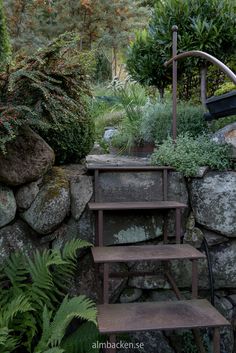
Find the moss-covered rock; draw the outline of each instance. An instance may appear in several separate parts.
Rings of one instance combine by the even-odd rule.
[[[48,234],[56,229],[62,222],[65,218],[69,212],[70,206],[70,200],[69,183],[66,177],[64,170],[55,166],[49,173],[45,175],[43,182],[43,186],[41,187],[40,191],[31,205],[29,209],[21,214],[22,218],[39,234]]]

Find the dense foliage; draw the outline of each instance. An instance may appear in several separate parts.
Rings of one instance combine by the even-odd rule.
[[[146,105],[143,110],[143,113],[141,125],[141,132],[146,141],[153,143],[156,141],[159,143],[163,142],[168,136],[172,134],[172,121],[173,117],[172,112],[172,104],[168,102],[167,104],[162,102],[153,104],[149,102]],[[188,132],[192,136],[197,136],[206,131],[207,129],[207,125],[204,119],[204,111],[202,106],[197,106],[190,103],[185,103],[181,102],[178,104],[177,115],[177,134],[179,135]]]
[[[216,96],[219,96],[223,94],[228,93],[233,90],[236,90],[236,85],[232,82],[226,82],[220,86],[215,93]]]
[[[61,0],[46,1],[18,0],[4,0],[8,19],[8,24],[11,36],[14,53],[18,50],[31,53],[33,49],[46,45],[48,41],[68,31],[76,31],[80,36],[80,43],[79,45],[81,50],[90,50],[95,47],[106,51],[106,55],[109,61],[110,70],[112,66],[114,75],[118,74],[118,51],[127,46],[130,40],[133,35],[134,29],[143,27],[146,23],[147,19],[147,8],[143,6],[140,0],[72,0],[67,1]]]
[[[157,97],[150,97],[144,87],[130,80],[122,83],[117,81],[114,87],[114,93],[118,99],[118,104],[124,111],[123,119],[120,113],[119,116],[120,120],[114,125],[118,128],[118,132],[114,137],[112,141],[112,145],[121,149],[127,150],[136,145],[142,145],[146,143],[154,144],[157,140],[160,143],[172,134],[172,103],[168,100],[157,100]],[[187,103],[179,102],[177,112],[177,135],[188,132],[192,136],[197,136],[209,130],[204,118],[204,109],[199,105],[195,105],[191,102]]]
[[[94,303],[83,295],[71,298],[66,295],[76,269],[77,251],[92,245],[84,241],[77,239],[66,243],[63,249],[44,250],[41,254],[37,251],[32,259],[21,253],[12,254],[6,262],[1,265],[0,278],[0,349],[1,353],[21,352],[28,353],[84,353],[90,352],[93,339],[97,339],[98,333],[96,329],[96,309]],[[68,331],[69,326],[73,319],[79,319],[76,323],[75,328]]]
[[[38,46],[45,45],[47,41],[67,31],[75,31],[80,35],[82,48],[91,48],[92,44],[97,42],[121,47],[128,43],[129,37],[132,33],[134,27],[140,27],[140,19],[145,20],[145,11],[140,0],[79,0],[71,0],[67,1],[61,0],[46,1],[16,0],[3,0],[9,21],[9,28],[15,50],[21,49],[31,50],[32,46],[37,48]]]
[[[140,129],[141,119],[142,121],[143,108],[145,105],[147,99],[145,89],[139,85],[135,83],[131,83],[125,82],[123,85],[122,82],[117,82],[114,86],[115,93],[119,101],[121,106],[124,111],[124,115],[119,125],[119,131],[117,135],[115,135],[112,141],[113,146],[126,150],[128,150],[136,144],[141,145],[144,141]]]
[[[179,52],[191,50],[200,50],[205,51],[215,56],[226,63],[230,60],[235,58],[236,44],[236,4],[234,0],[167,0],[165,1],[156,1],[156,5],[147,31],[142,33],[137,34],[136,39],[132,44],[128,56],[127,65],[130,72],[136,79],[148,84],[154,84],[161,90],[168,82],[168,72],[164,71],[162,66],[164,61],[172,56],[171,54],[172,40],[171,29],[173,25],[179,26],[178,44]],[[199,79],[199,73],[195,67],[201,68],[207,64],[201,60],[191,59],[185,60],[178,64],[180,79],[182,78],[182,97],[189,98],[192,94],[196,94],[196,84]],[[143,61],[143,69],[140,68]]]
[[[197,172],[199,167],[204,166],[209,166],[211,169],[224,170],[230,169],[232,162],[230,158],[230,151],[231,149],[229,145],[223,145],[217,144],[206,135],[202,135],[196,138],[192,137],[188,134],[178,136],[175,144],[170,136],[166,141],[156,149],[152,156],[152,163],[155,165],[166,165],[174,167],[178,171],[182,172],[187,177],[194,176]]]
[[[128,71],[133,78],[142,84],[147,85],[154,86],[158,87],[160,94],[161,98],[163,98],[165,88],[170,84],[171,80],[171,71],[164,67],[164,62],[169,59],[169,52],[165,52],[165,47],[156,41],[156,40],[150,32],[145,29],[141,31],[136,33],[135,41],[132,42],[128,50],[127,55],[126,62]]]
[[[10,42],[7,30],[5,15],[3,5],[3,0],[0,0],[0,70],[2,70],[7,63],[8,63],[11,56],[11,49]]]
[[[40,50],[32,57],[28,57],[20,61],[15,66],[11,66],[8,73],[1,76],[0,91],[1,104],[0,109],[0,148],[4,152],[5,144],[13,139],[17,133],[18,127],[24,125],[35,125],[38,130],[55,151],[58,162],[79,161],[88,153],[93,143],[93,125],[88,113],[87,100],[87,96],[90,95],[87,73],[83,63],[84,61],[83,54],[78,51],[78,37],[71,33],[61,36],[52,42],[46,47]],[[73,135],[71,132],[73,128]]]

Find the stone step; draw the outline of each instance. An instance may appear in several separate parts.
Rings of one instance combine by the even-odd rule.
[[[158,330],[168,330],[191,329],[211,327],[212,328],[231,325],[207,300],[185,300],[187,301],[165,302],[152,302],[120,304],[104,304],[98,306],[98,327],[101,334],[111,334],[131,332]]]
[[[96,247],[92,248],[92,252],[95,263],[116,263],[138,261],[159,261],[182,260],[193,260],[204,259],[205,255],[190,245],[186,244],[173,244],[169,245],[154,245],[132,246],[122,246],[100,247]]]
[[[172,209],[176,209],[187,208],[186,204],[175,201],[155,201],[149,202],[150,201],[146,202],[90,202],[88,205],[90,210],[94,211],[103,210],[111,211],[120,210],[143,210]]]

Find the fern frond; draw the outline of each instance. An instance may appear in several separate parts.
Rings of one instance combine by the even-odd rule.
[[[65,293],[68,289],[68,288],[71,284],[71,282],[73,279],[75,271],[77,267],[77,263],[78,251],[84,248],[90,247],[93,245],[92,244],[84,240],[78,239],[72,239],[71,241],[67,242],[64,246],[62,250],[62,258],[66,263],[66,267],[65,265],[61,266],[57,266],[54,270],[54,282],[56,287],[59,291],[60,292]]]
[[[81,296],[70,299],[67,298],[69,297],[65,297],[61,305],[56,313],[53,321],[51,325],[51,330],[52,334],[49,342],[53,346],[59,345],[64,336],[67,327],[73,318],[79,318],[88,321],[92,322],[96,325],[96,319],[97,311],[95,306],[93,302],[89,299],[84,296]]]
[[[55,347],[59,346],[65,334],[66,330],[72,319],[76,318],[80,318],[91,322],[96,323],[96,316],[97,312],[94,303],[90,300],[83,296],[68,299],[66,296],[63,301],[55,315],[52,322],[50,322],[50,315],[47,308],[44,309],[43,318],[43,330],[41,339],[34,353],[38,353],[49,347]]]
[[[54,284],[53,279],[53,273],[52,268],[61,265],[66,265],[66,263],[61,257],[59,251],[50,251],[46,250],[41,254],[38,250],[35,254],[33,260],[30,259],[28,260],[29,270],[32,280],[32,289],[31,287],[32,295],[32,299],[43,309],[45,302],[49,308],[54,308],[53,303],[58,301],[54,294],[55,292]]]
[[[12,287],[23,288],[21,287],[25,288],[25,283],[27,279],[28,275],[28,271],[26,268],[26,264],[22,254],[18,253],[15,253],[11,254],[9,259],[6,262],[4,266],[4,272],[7,277],[10,281]]]
[[[96,325],[90,322],[86,322],[79,326],[77,330],[65,338],[63,340],[61,346],[64,348],[66,352],[71,353],[99,353],[100,349],[98,348],[94,348],[93,344],[97,342],[101,342],[105,340],[104,336],[101,336]]]
[[[44,305],[43,314],[43,318],[42,333],[41,338],[36,348],[35,349],[35,353],[38,353],[43,351],[48,348],[48,344],[50,337],[51,333],[50,328],[50,324],[52,316],[52,311],[49,311],[47,307],[45,306]]]
[[[10,325],[9,324],[18,314],[22,314],[26,312],[28,312],[34,310],[31,305],[29,298],[24,295],[18,295],[20,296],[14,298],[9,304],[4,307],[1,314],[2,318],[2,322],[5,322],[6,325]]]
[[[11,336],[11,329],[10,331],[7,327],[3,327],[1,328],[0,329],[0,352],[3,353],[10,353],[14,351],[19,345],[19,339],[15,337]]]
[[[78,250],[80,250],[80,249],[93,246],[92,244],[84,240],[78,239],[72,239],[72,240],[66,243],[62,251],[62,258],[67,261],[76,261],[77,257]]]

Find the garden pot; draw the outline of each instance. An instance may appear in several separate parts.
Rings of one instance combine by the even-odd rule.
[[[149,143],[145,143],[141,145],[137,145],[132,147],[128,150],[123,150],[118,148],[112,147],[110,148],[110,152],[114,154],[129,155],[129,156],[142,157],[146,157],[150,156],[153,152],[155,147],[155,144]]]
[[[228,93],[218,96],[214,96],[206,100],[206,105],[209,111],[210,112],[205,114],[205,119],[208,120],[212,120],[236,114],[236,90],[235,90]]]

